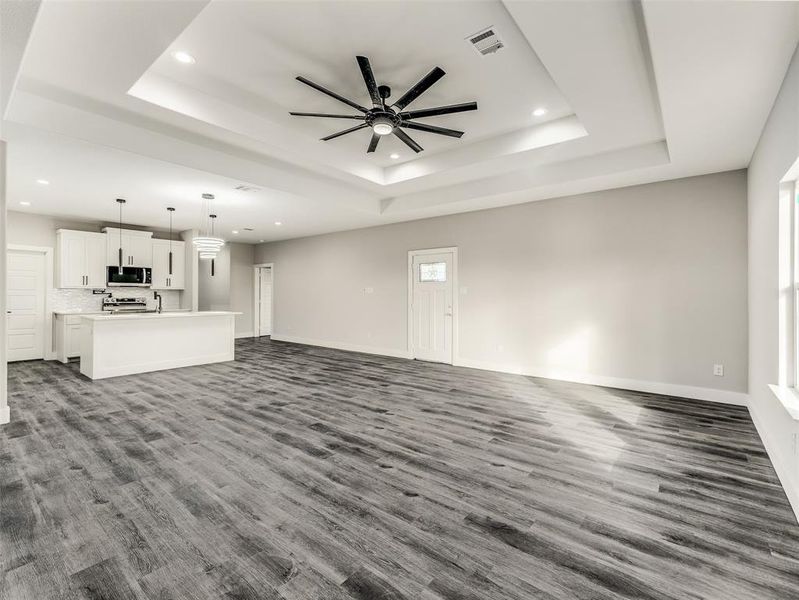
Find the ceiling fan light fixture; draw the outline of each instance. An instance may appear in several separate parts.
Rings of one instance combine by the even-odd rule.
[[[378,135],[386,135],[390,134],[394,130],[394,126],[392,122],[389,118],[385,117],[376,117],[372,125],[373,131]]]

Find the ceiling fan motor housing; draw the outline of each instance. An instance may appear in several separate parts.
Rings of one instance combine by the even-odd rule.
[[[366,122],[374,131],[380,135],[385,135],[389,133],[399,126],[401,122],[401,118],[390,110],[379,110],[375,109],[366,114]],[[387,130],[385,126],[388,126]]]

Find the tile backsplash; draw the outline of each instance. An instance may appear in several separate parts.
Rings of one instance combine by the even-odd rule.
[[[93,294],[92,290],[80,289],[51,289],[49,298],[50,310],[55,311],[101,311],[102,301],[106,296],[99,294]],[[153,290],[148,288],[132,287],[118,287],[105,290],[111,292],[114,297],[143,297],[147,299],[148,309],[154,309],[158,306],[153,294]],[[162,290],[158,292],[162,297],[162,309],[180,309],[180,291]]]

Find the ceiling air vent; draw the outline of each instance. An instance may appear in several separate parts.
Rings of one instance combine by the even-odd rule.
[[[504,47],[504,44],[497,34],[493,27],[489,27],[474,34],[465,39],[474,47],[477,52],[483,56],[495,53],[500,49]]]
[[[233,189],[238,191],[247,192],[259,191],[261,188],[254,186],[244,184],[240,184],[236,186]]]

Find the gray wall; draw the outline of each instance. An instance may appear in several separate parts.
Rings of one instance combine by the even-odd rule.
[[[779,288],[778,283],[778,212],[779,182],[799,155],[799,50],[797,50],[750,164],[748,188],[749,212],[749,329],[750,335],[749,352],[750,410],[771,458],[796,513],[799,518],[799,451],[791,436],[799,434],[799,424],[792,419],[767,386],[778,382],[778,352],[779,348],[778,311]]]
[[[214,276],[211,275],[211,259],[199,259],[198,285],[198,302],[200,311],[223,311],[230,310],[230,244],[225,244],[214,260]]]
[[[230,250],[230,300],[231,310],[242,313],[236,317],[236,334],[241,337],[252,336],[254,328],[253,324],[254,310],[254,268],[253,270],[255,246],[248,244],[240,244],[229,244]]]
[[[230,310],[242,313],[236,316],[236,336],[241,337],[251,336],[253,332],[253,266],[254,246],[246,244],[226,243],[215,260],[215,276],[210,276],[210,260],[199,260],[198,289],[199,310]]]
[[[459,247],[459,357],[461,364],[574,379],[604,377],[743,392],[747,391],[747,306],[746,173],[737,171],[607,191],[476,212],[260,245],[256,248],[255,263],[275,262],[275,336],[390,354],[401,354],[407,349],[407,250],[452,246]],[[725,377],[712,376],[713,363],[725,364]]]

